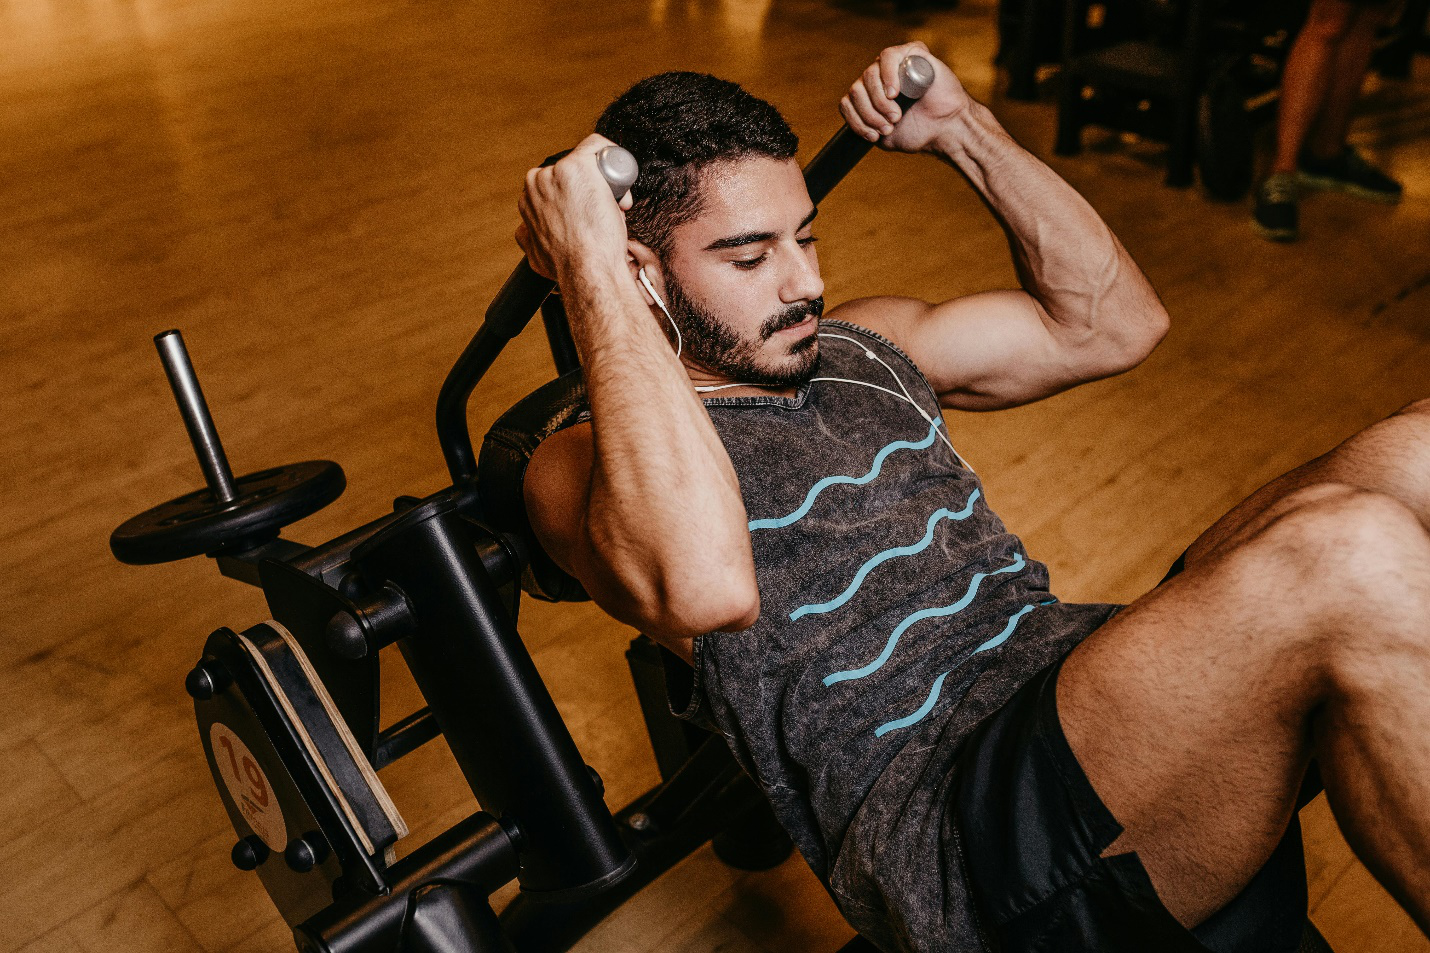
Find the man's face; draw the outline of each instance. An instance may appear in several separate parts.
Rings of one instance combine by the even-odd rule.
[[[788,388],[811,378],[818,356],[818,322],[823,310],[822,287],[811,228],[815,211],[796,162],[749,157],[704,169],[701,182],[703,210],[694,220],[676,228],[662,260],[669,309],[682,337],[683,356],[717,380]]]

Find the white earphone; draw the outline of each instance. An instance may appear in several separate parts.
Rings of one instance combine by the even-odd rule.
[[[921,418],[934,429],[960,465],[974,473],[973,469],[954,447],[946,433],[941,417],[936,420],[913,399],[897,373],[881,358],[861,342],[847,336],[830,332],[818,332],[819,337],[845,341],[859,347],[867,359],[875,361],[884,367],[899,388],[901,393],[868,381],[831,377],[813,377],[810,382],[837,382],[866,387],[880,391],[912,406]],[[738,382],[729,384],[693,388],[699,393],[703,393],[743,386],[757,386]]]
[[[862,350],[866,358],[880,363],[894,380],[902,394],[869,382],[841,378],[823,377],[812,378],[811,383],[818,381],[839,382],[868,387],[884,392],[913,407],[920,416],[936,430],[955,458],[962,466],[973,471],[966,461],[956,450],[940,425],[944,422],[940,419],[937,423],[911,396],[896,372],[863,343],[843,335],[820,331],[819,336],[841,340],[854,344]],[[648,278],[643,266],[638,269],[637,278],[669,321],[677,337],[677,359],[681,354],[683,343],[680,332],[665,303]],[[697,393],[707,393],[724,389],[751,385],[740,383],[693,387]]]
[[[665,316],[674,330],[677,338],[677,348],[676,357],[679,358],[683,347],[683,343],[679,329],[671,316],[666,304],[654,288],[647,276],[643,266],[639,268],[637,276],[639,281],[650,295]]]

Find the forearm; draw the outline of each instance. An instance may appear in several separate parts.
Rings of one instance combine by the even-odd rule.
[[[1149,282],[1104,221],[1082,196],[1048,167],[1017,144],[986,107],[970,99],[968,107],[946,121],[934,144],[933,152],[960,171],[969,180],[1005,230],[1022,288],[1038,303],[1059,332],[1074,341],[1084,338],[1149,351],[1166,330],[1166,314]]]
[[[757,599],[747,521],[735,471],[704,408],[641,297],[622,271],[574,270],[559,277],[581,359],[592,417],[594,455],[584,529],[591,545],[647,619],[659,619],[672,635],[751,623],[750,602]]]

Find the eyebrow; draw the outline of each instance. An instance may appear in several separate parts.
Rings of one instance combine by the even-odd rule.
[[[706,246],[705,251],[715,251],[740,247],[746,245],[770,241],[778,236],[773,232],[752,232],[718,239]],[[801,231],[811,223],[817,215],[818,211],[817,206],[802,220],[795,232]]]

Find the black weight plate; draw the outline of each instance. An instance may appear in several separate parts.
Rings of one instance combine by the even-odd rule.
[[[169,501],[128,520],[112,533],[109,546],[120,562],[132,564],[155,564],[213,552],[234,543],[255,544],[277,536],[282,527],[304,518],[335,500],[345,490],[345,477],[340,466],[332,461],[308,461],[257,472],[234,480],[236,499],[222,504],[206,488]]]
[[[1209,196],[1224,201],[1236,201],[1244,197],[1252,183],[1254,163],[1255,125],[1247,106],[1248,94],[1230,68],[1223,68],[1215,72],[1199,102],[1196,151],[1201,180]]]

